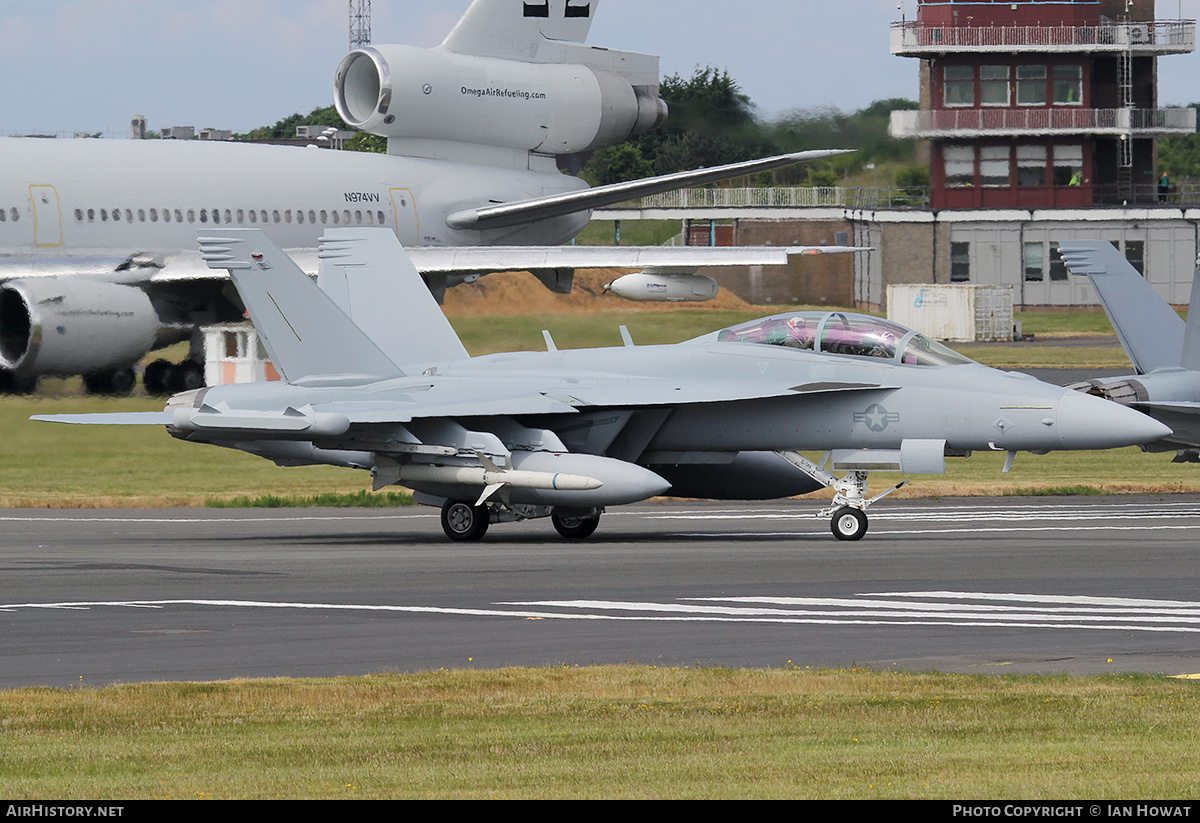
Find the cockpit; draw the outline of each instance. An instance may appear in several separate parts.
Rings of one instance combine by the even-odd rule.
[[[969,364],[974,362],[940,343],[932,340],[911,329],[881,318],[841,312],[799,312],[778,315],[751,321],[719,331],[716,335],[717,342],[750,343],[781,346],[826,354],[876,358],[906,365],[931,366]]]

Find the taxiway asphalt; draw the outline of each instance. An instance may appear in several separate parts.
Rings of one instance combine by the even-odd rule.
[[[658,502],[612,510],[590,540],[561,540],[547,521],[494,526],[479,545],[446,541],[435,510],[233,510],[101,511],[8,510],[0,518],[0,687],[102,685],[115,682],[341,675],[440,668],[619,663],[825,668],[866,667],[986,673],[1200,673],[1200,496],[1160,496],[883,501],[871,510],[871,530],[861,543],[835,541],[815,499],[749,504]]]

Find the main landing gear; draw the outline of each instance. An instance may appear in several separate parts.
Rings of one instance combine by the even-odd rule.
[[[476,542],[482,539],[490,524],[490,513],[486,505],[477,506],[467,502],[448,500],[443,505],[441,511],[441,521],[444,532],[452,540],[458,542]]]
[[[178,364],[174,364],[164,359],[158,359],[146,366],[143,376],[143,385],[147,393],[153,395],[167,395],[202,388],[205,384],[203,363],[193,359],[186,360]]]
[[[562,537],[569,539],[585,539],[594,533],[599,524],[600,514],[590,517],[561,515],[557,513],[550,515],[554,527]]]
[[[125,396],[129,395],[136,385],[136,375],[132,368],[108,370],[87,374],[83,376],[84,385],[87,393],[92,395]]]
[[[778,452],[776,453],[821,484],[836,491],[831,506],[822,509],[817,513],[817,517],[830,517],[831,532],[838,540],[853,541],[861,539],[868,531],[868,519],[865,512],[869,506],[907,484],[907,480],[873,497],[867,498],[868,472],[859,470],[850,471],[844,477],[840,478],[823,468],[824,460],[820,466],[795,452]]]
[[[483,538],[492,522],[514,522],[549,516],[556,531],[564,538],[571,540],[581,540],[591,536],[599,525],[603,509],[567,509],[560,511],[545,506],[478,504],[460,500],[446,500],[441,506],[441,522],[445,535],[455,542],[477,542]]]

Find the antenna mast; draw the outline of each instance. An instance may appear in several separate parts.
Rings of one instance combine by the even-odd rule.
[[[349,0],[349,48],[354,50],[371,44],[371,0]]]

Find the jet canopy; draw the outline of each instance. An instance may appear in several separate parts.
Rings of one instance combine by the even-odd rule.
[[[754,320],[716,332],[716,342],[749,343],[789,347],[823,354],[878,358],[905,365],[934,366],[970,364],[974,362],[944,345],[899,324],[878,317],[840,312],[795,312]]]

